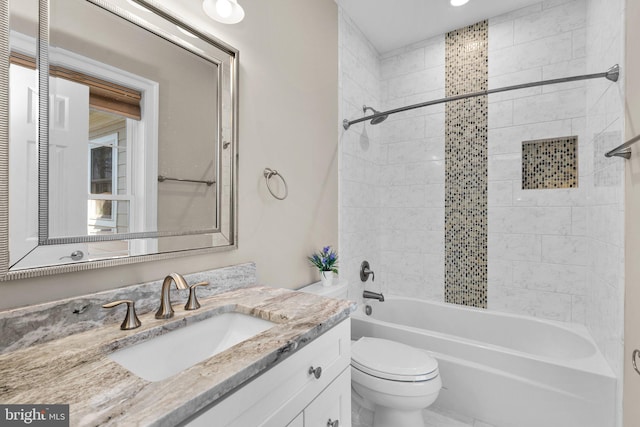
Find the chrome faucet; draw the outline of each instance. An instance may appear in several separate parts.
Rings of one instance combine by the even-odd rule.
[[[363,293],[363,298],[368,299],[376,299],[381,302],[384,302],[384,297],[382,293],[378,293],[366,290],[364,290]]]
[[[170,273],[164,280],[162,285],[160,306],[155,315],[155,319],[166,319],[170,318],[174,315],[174,311],[171,305],[170,296],[170,292],[171,282],[174,281],[176,285],[177,289],[188,289],[187,281],[178,273]]]

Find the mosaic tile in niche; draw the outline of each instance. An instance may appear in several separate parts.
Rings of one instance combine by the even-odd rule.
[[[566,188],[576,188],[578,185],[577,136],[564,137],[522,142],[522,189],[543,189]]]

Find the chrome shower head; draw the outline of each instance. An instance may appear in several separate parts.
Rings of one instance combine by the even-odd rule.
[[[385,115],[373,118],[370,122],[371,125],[376,125],[384,121],[388,118],[388,115]],[[363,113],[364,111],[365,115],[367,110],[371,110],[374,114],[379,114],[380,112],[373,108],[365,105],[363,105]]]

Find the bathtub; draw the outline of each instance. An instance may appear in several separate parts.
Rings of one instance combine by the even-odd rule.
[[[501,427],[613,427],[615,423],[616,378],[584,327],[454,305],[402,297],[386,296],[384,302],[365,300],[373,308],[370,316],[365,315],[361,306],[352,317],[352,339],[368,336],[390,339],[426,350],[438,359],[443,388],[435,406]]]

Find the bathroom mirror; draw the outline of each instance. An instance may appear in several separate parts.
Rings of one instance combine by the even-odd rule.
[[[7,84],[0,85],[1,116],[10,126],[0,128],[0,207],[0,233],[0,280],[7,280],[236,248],[237,91],[238,51],[180,21],[155,0],[0,0],[0,12],[10,25],[2,25],[0,79]]]

